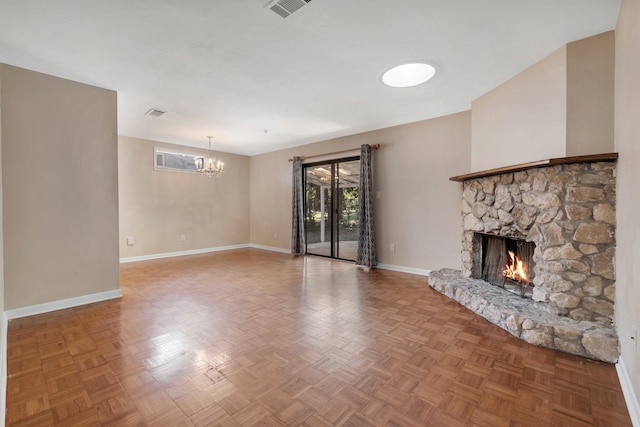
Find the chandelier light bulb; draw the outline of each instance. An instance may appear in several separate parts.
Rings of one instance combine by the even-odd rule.
[[[224,172],[224,163],[218,160],[211,155],[211,142],[212,136],[207,136],[208,140],[208,148],[207,157],[198,159],[196,163],[197,172],[201,175],[208,177],[220,177]]]

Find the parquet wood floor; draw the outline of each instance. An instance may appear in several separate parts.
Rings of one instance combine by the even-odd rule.
[[[531,346],[515,338],[427,286],[425,277],[380,270],[366,273],[347,263],[320,258],[299,258],[252,249],[242,250],[122,265],[121,272],[122,299],[10,321],[8,339],[7,425],[12,426],[129,426],[138,425],[161,426],[379,426],[631,426],[614,366]]]

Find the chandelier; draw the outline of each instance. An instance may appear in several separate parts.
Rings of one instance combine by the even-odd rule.
[[[217,177],[221,176],[224,172],[224,163],[211,156],[211,142],[212,136],[207,136],[208,140],[208,148],[207,157],[197,158],[196,163],[197,172],[201,175],[208,177],[212,177],[213,176]]]

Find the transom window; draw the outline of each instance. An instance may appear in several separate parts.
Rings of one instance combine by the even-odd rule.
[[[197,161],[204,158],[204,156],[191,153],[181,152],[173,150],[167,150],[159,148],[155,148],[154,153],[155,160],[154,163],[154,168],[157,170],[167,170],[180,171],[195,172],[197,169]]]

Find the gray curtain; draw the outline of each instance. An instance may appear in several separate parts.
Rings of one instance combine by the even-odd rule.
[[[377,256],[375,234],[375,228],[373,202],[373,184],[372,161],[372,147],[366,144],[361,146],[360,169],[359,206],[360,211],[359,216],[359,226],[356,265],[367,267],[373,267],[377,265]]]
[[[304,220],[303,203],[304,205],[303,175],[302,160],[298,157],[294,157],[293,160],[292,187],[292,230],[291,253],[295,255],[303,255],[305,251]]]

